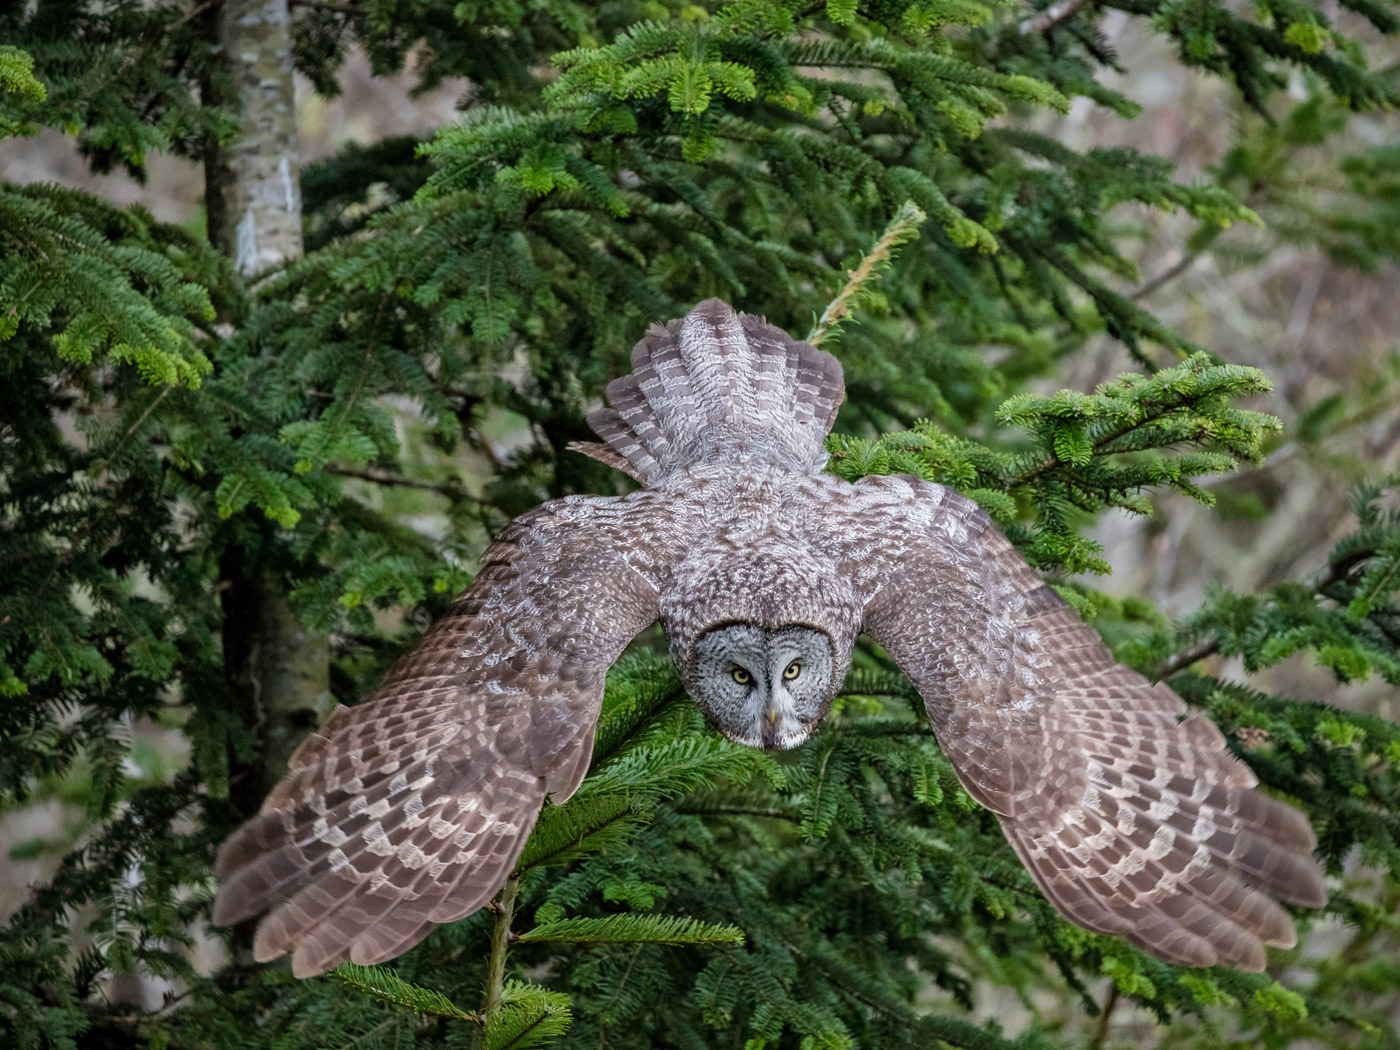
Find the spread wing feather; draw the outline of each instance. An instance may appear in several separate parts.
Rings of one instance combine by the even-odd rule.
[[[819,471],[827,461],[823,442],[844,396],[842,371],[834,357],[796,340],[762,318],[737,312],[717,298],[699,303],[686,317],[652,327],[632,350],[632,372],[611,382],[606,389],[609,406],[590,414],[587,422],[606,444],[577,443],[571,447],[626,472],[644,484],[653,486],[685,465],[721,460],[731,467],[745,462]]]
[[[1115,934],[1168,961],[1195,966],[1223,963],[1247,970],[1263,969],[1265,945],[1290,946],[1296,941],[1292,921],[1276,901],[1317,907],[1327,899],[1321,872],[1311,855],[1316,839],[1300,812],[1259,792],[1251,771],[1230,753],[1218,728],[1200,713],[1192,715],[1171,690],[1117,664],[1100,639],[1030,568],[975,504],[943,487],[908,477],[869,478],[831,498],[833,549],[867,599],[864,629],[882,644],[920,690],[938,738],[968,792],[998,815],[1007,839],[1051,901],[1068,917],[1091,930]]]
[[[346,959],[368,965],[391,958],[421,940],[433,925],[466,916],[494,897],[519,855],[547,792],[559,801],[571,794],[586,772],[606,671],[629,641],[656,618],[658,580],[685,542],[688,506],[677,498],[645,492],[622,498],[571,497],[538,508],[509,525],[493,544],[473,585],[363,704],[338,708],[323,728],[305,739],[263,806],[221,849],[215,869],[221,884],[213,918],[223,925],[272,909],[254,939],[259,961],[290,952],[299,977],[324,971]]]

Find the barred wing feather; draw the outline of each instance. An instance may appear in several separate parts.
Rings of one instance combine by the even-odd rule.
[[[865,478],[832,525],[840,534],[838,552],[867,596],[864,629],[884,647],[920,690],[938,738],[969,794],[995,812],[1010,843],[1050,900],[1070,919],[1092,930],[1119,935],[1164,960],[1196,967],[1222,963],[1249,971],[1264,968],[1264,945],[1291,946],[1297,940],[1291,919],[1277,902],[1317,906],[1327,899],[1321,871],[1311,855],[1316,839],[1301,812],[1258,791],[1253,773],[1227,750],[1222,734],[1203,714],[1192,714],[1170,689],[1116,663],[1098,636],[1030,568],[975,504],[945,488],[912,477]]]
[[[320,973],[346,959],[369,965],[393,957],[420,941],[435,924],[461,918],[485,904],[507,879],[548,792],[559,802],[573,792],[586,771],[606,672],[630,640],[656,618],[657,578],[686,535],[684,507],[653,492],[621,498],[573,497],[544,505],[510,524],[490,549],[472,587],[392,671],[374,695],[356,707],[341,707],[292,756],[289,772],[256,815],[222,847],[215,870],[221,884],[213,919],[224,925],[273,909],[257,930],[254,954],[262,961],[291,951],[297,976]]]

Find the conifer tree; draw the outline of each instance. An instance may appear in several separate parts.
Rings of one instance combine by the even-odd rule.
[[[1400,479],[1378,472],[1354,496],[1354,526],[1312,576],[1241,594],[1219,589],[1177,621],[1139,599],[1113,601],[1084,576],[1108,569],[1087,528],[1110,507],[1144,514],[1163,491],[1211,502],[1205,483],[1262,457],[1282,425],[1257,407],[1270,381],[1224,347],[1196,345],[1141,306],[1124,223],[1135,208],[1172,209],[1193,221],[1188,257],[1216,250],[1233,224],[1263,224],[1361,267],[1397,262],[1394,215],[1400,155],[1388,144],[1333,158],[1325,208],[1304,203],[1289,165],[1299,150],[1398,100],[1395,65],[1367,60],[1400,36],[1400,15],[1385,0],[1271,0],[1247,11],[1215,0],[633,2],[385,0],[292,3],[262,58],[281,50],[325,93],[350,46],[387,74],[414,60],[422,84],[469,78],[461,118],[422,143],[387,137],[302,172],[304,247],[247,262],[229,204],[231,154],[270,120],[235,68],[229,25],[280,7],[229,0],[40,0],[0,9],[0,138],[56,128],[73,136],[92,169],[142,173],[153,151],[195,159],[208,171],[207,235],[63,186],[0,186],[0,808],[59,794],[85,807],[57,868],[0,930],[0,1042],[7,1046],[374,1046],[1113,1047],[1118,1002],[1150,1011],[1158,1045],[1392,1047],[1400,870],[1400,730],[1390,722],[1258,688],[1257,674],[1301,652],[1343,680],[1400,681]],[[353,704],[463,586],[491,533],[545,497],[621,490],[625,479],[568,449],[589,436],[583,417],[646,326],[715,294],[839,355],[849,385],[829,468],[844,477],[909,472],[967,492],[1125,660],[1211,714],[1266,788],[1302,806],[1316,827],[1333,897],[1265,974],[1182,970],[1064,922],[1036,890],[988,815],[960,789],[909,686],[877,651],[861,649],[828,725],[800,750],[778,757],[731,745],[704,727],[653,637],[612,671],[588,779],[568,804],[546,809],[499,901],[392,963],[301,982],[244,958],[235,930],[214,973],[193,965],[189,947],[208,933],[214,849],[259,802],[304,714],[269,732],[267,689],[246,646],[248,609],[283,607],[304,640],[289,658],[324,668],[334,701]],[[1142,21],[1259,115],[1209,181],[1180,182],[1169,160],[1125,148],[1072,149],[1040,129],[1079,98],[1126,122],[1137,106],[1105,83],[1119,61],[1095,27],[1111,10]],[[1051,392],[1058,367],[1099,336],[1126,346],[1136,370],[1098,389]],[[132,744],[136,726],[178,730],[189,757],[162,769]],[[1007,1035],[985,1003],[997,991],[1027,1005],[1029,1028]],[[119,977],[135,976],[146,997],[113,995]]]
[[[233,261],[236,272],[251,280],[302,255],[303,242],[299,160],[289,12],[285,4],[225,0],[212,23],[218,35],[223,77],[208,76],[203,85],[206,99],[220,102],[238,114],[240,131],[233,141],[211,141],[204,148],[205,198],[210,242]],[[328,657],[325,636],[302,627],[277,579],[265,562],[281,546],[275,537],[262,536],[253,544],[235,541],[224,548],[220,558],[222,621],[221,639],[225,676],[246,699],[244,721],[258,725],[261,742],[258,775],[249,777],[253,796],[261,796],[275,783],[307,728],[320,720],[328,693]]]

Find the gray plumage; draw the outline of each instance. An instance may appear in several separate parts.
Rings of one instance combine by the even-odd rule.
[[[969,793],[998,816],[1009,841],[1051,901],[1075,923],[1123,937],[1169,962],[1262,969],[1265,945],[1293,945],[1294,926],[1277,901],[1317,906],[1326,898],[1311,831],[1301,813],[1260,793],[1215,726],[1170,691],[1115,663],[1100,639],[1032,571],[976,505],[949,489],[911,477],[869,477],[854,485],[824,474],[824,442],[844,393],[836,359],[714,299],[637,343],[630,374],[607,387],[610,406],[589,417],[604,443],[579,449],[627,472],[645,486],[627,497],[571,497],[546,504],[512,522],[492,546],[473,585],[363,704],[339,710],[294,754],[287,777],[219,854],[215,921],[224,925],[274,908],[259,928],[254,950],[260,960],[291,952],[297,975],[317,974],[346,959],[370,965],[403,952],[439,923],[463,917],[489,901],[507,877],[547,795],[563,802],[585,775],[606,671],[634,636],[659,618],[680,674],[709,721],[734,741],[771,748],[796,747],[826,715],[862,631],[881,643],[921,692],[939,741]]]

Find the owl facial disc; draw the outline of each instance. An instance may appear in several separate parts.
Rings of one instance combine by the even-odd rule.
[[[754,624],[735,623],[714,627],[703,634],[696,642],[690,692],[710,722],[732,741],[771,750],[789,749],[803,742],[828,711],[839,681],[836,675],[838,663],[831,637],[823,630],[795,623],[768,629]]]

